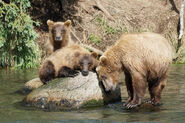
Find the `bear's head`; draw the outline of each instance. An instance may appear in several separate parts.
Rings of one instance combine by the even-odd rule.
[[[97,61],[98,54],[96,52],[88,53],[81,53],[77,52],[76,51],[75,56],[78,57],[77,66],[76,66],[80,71],[81,69],[81,72],[83,76],[87,76],[89,73],[89,71],[94,70],[96,69],[94,68],[96,68],[98,64],[98,59]]]
[[[50,20],[49,21],[48,19],[47,24],[49,28],[49,31],[51,34],[52,39],[53,37],[53,41],[58,42],[62,42],[63,40],[64,38],[65,40],[66,34],[67,36],[70,32],[71,22],[72,21],[68,20],[64,22],[54,22]]]
[[[106,58],[108,57],[102,56],[101,55],[99,65],[97,66],[96,71],[98,75],[99,80],[101,81],[105,89],[105,91],[108,91],[113,90],[113,92],[116,88],[117,84],[118,83],[121,71],[120,70],[120,65],[117,64],[112,62],[113,60]]]

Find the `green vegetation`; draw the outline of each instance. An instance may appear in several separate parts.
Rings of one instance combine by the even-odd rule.
[[[101,41],[100,37],[93,35],[95,34],[90,34],[90,37],[89,37],[92,42],[96,44],[100,43]]]
[[[90,52],[91,52],[91,49],[90,49],[86,47],[85,48],[86,50]]]
[[[178,55],[175,61],[175,63],[184,64],[185,62],[185,47],[182,47],[179,54]]]
[[[97,100],[91,99],[93,100],[90,100],[86,102],[82,105],[83,108],[88,107],[101,106],[105,105],[104,104],[103,100]]]
[[[145,31],[140,30],[142,29],[136,28],[135,31],[135,33],[140,33]]]
[[[29,0],[10,0],[10,3],[8,4],[1,1],[0,2],[0,53],[0,66],[3,67],[25,68],[30,68],[34,67],[39,63],[40,59],[40,54],[38,45],[34,42],[37,36],[36,32],[33,29],[33,24],[38,25],[38,23],[32,20],[28,14],[26,14],[26,9],[31,6]]]
[[[105,33],[108,34],[115,34],[119,32],[126,33],[124,32],[128,32],[127,28],[125,26],[124,28],[118,27],[113,27],[108,24],[106,20],[104,20],[100,17],[97,17],[97,20],[100,27],[104,30],[105,30]]]

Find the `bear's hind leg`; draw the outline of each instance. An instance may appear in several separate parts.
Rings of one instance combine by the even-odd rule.
[[[61,68],[58,73],[58,77],[73,77],[77,76],[79,72],[70,68],[66,66],[65,66],[61,67]]]
[[[166,77],[159,82],[153,83],[155,84],[149,83],[149,90],[151,98],[151,100],[146,102],[149,103],[153,105],[159,105],[160,103],[161,95],[162,91],[165,86],[167,81]]]
[[[140,73],[136,72],[132,73],[132,79],[133,93],[133,97],[132,101],[129,101],[131,102],[127,104],[126,107],[128,109],[134,108],[140,105],[141,105],[143,97],[144,97],[146,89],[146,80]]]
[[[125,75],[125,82],[127,89],[128,94],[128,98],[127,101],[122,105],[125,106],[133,99],[133,93],[132,80],[130,73],[126,71],[125,73],[124,71]]]
[[[40,75],[39,76],[41,81],[45,84],[46,84],[51,80],[55,78],[55,71],[53,63],[51,61],[47,61],[46,64],[45,62],[40,72]]]

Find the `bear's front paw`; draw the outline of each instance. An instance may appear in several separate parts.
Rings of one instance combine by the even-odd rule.
[[[132,98],[129,96],[126,102],[123,103],[123,106],[126,107],[126,105],[132,101]]]
[[[69,77],[74,77],[78,75],[79,73],[80,72],[75,70],[70,72]]]
[[[74,77],[78,75],[79,73],[79,72],[70,68],[66,66],[64,66],[59,70],[58,75],[58,77]]]
[[[129,103],[125,102],[123,104],[124,107],[127,107],[125,106]]]
[[[141,105],[139,104],[135,104],[129,103],[126,105],[126,109],[133,109]]]

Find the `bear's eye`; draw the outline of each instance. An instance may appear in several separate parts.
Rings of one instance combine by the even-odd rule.
[[[110,73],[113,71],[111,69],[107,69],[107,72]]]
[[[83,62],[80,62],[80,65],[83,65]]]
[[[61,33],[65,33],[67,31],[63,29],[62,28]]]
[[[56,33],[56,30],[54,29],[53,28],[52,33]]]

